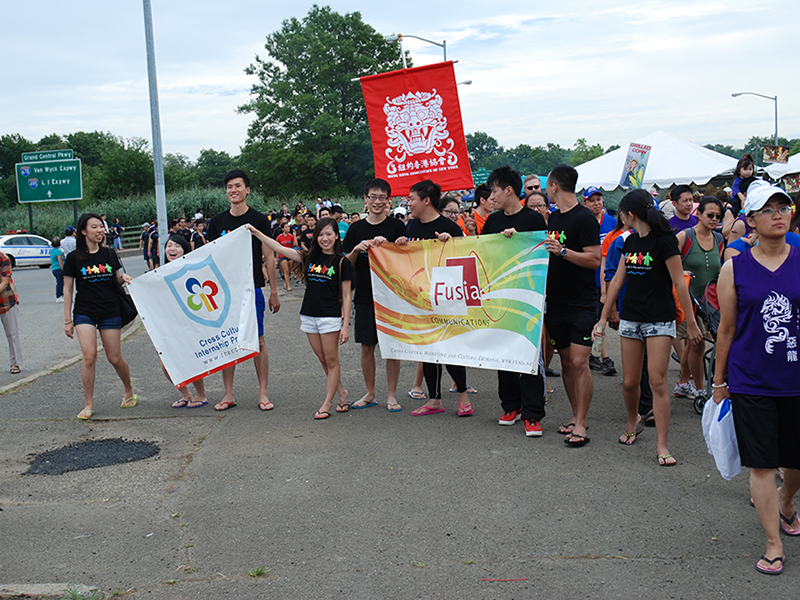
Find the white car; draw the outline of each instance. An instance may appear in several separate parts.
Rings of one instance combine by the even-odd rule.
[[[13,234],[0,236],[0,252],[4,253],[11,261],[12,268],[22,266],[36,265],[42,268],[46,268],[51,265],[50,258],[50,254],[52,247],[48,240],[40,236],[29,234]]]

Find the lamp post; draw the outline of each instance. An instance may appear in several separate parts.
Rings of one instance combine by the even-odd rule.
[[[441,43],[417,36],[408,34],[391,34],[384,37],[387,42],[392,42],[397,41],[400,45],[401,56],[404,68],[407,68],[406,60],[402,42],[404,37],[416,39],[441,47],[443,50],[443,61],[446,62],[447,60],[446,39]]]
[[[778,99],[777,95],[773,96],[770,96],[752,92],[740,92],[736,93],[732,93],[731,96],[735,98],[744,95],[752,95],[767,99],[774,101],[775,105],[775,131],[774,142],[775,146],[778,146]]]

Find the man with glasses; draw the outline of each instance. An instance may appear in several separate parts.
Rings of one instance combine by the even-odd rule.
[[[361,365],[367,391],[365,395],[351,406],[356,409],[377,405],[375,386],[376,365],[375,349],[378,342],[368,254],[370,248],[379,246],[383,242],[392,242],[405,235],[406,226],[402,220],[387,217],[386,207],[391,205],[391,188],[388,182],[382,179],[372,179],[366,183],[364,196],[368,211],[367,217],[351,223],[342,244],[342,250],[347,258],[355,267],[357,284],[354,297],[355,317],[354,337],[356,343],[361,343]],[[387,398],[387,410],[396,413],[402,409],[396,398],[396,391],[400,369],[400,361],[395,359],[386,359],[388,391]]]
[[[600,226],[600,239],[601,245],[607,234],[615,229],[618,220],[605,213],[603,195],[600,189],[594,186],[590,186],[583,191],[583,203],[592,213]],[[608,356],[606,346],[606,339],[602,338],[601,356],[590,355],[589,360],[590,369],[600,371],[607,376],[614,376],[617,372],[613,360]],[[601,279],[600,266],[595,272],[595,279],[598,290],[598,319],[603,307],[599,302],[601,294]]]
[[[532,192],[541,191],[541,181],[538,176],[534,174],[529,174],[531,175],[526,176],[524,182],[524,192],[527,198]]]

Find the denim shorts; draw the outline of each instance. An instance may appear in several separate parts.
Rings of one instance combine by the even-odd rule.
[[[665,322],[638,322],[621,319],[619,325],[618,332],[620,336],[628,338],[642,340],[648,337],[665,336],[674,338],[676,334],[676,328],[675,321]]]
[[[75,326],[80,325],[91,325],[101,330],[106,329],[122,329],[122,321],[121,316],[100,319],[96,319],[87,315],[73,314],[73,323]]]
[[[259,338],[264,336],[264,317],[266,306],[265,299],[261,288],[255,288],[255,300],[258,329]]]
[[[341,331],[343,322],[342,317],[314,317],[301,314],[301,331],[312,334],[324,334]]]

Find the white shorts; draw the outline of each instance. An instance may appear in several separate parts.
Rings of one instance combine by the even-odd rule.
[[[342,329],[343,321],[342,317],[314,317],[301,314],[301,331],[311,334],[325,334],[339,331]]]

